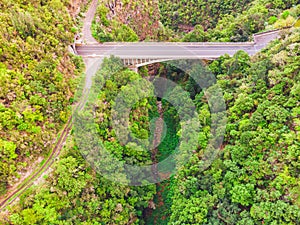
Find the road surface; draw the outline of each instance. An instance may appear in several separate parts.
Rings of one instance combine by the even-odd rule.
[[[257,37],[256,38],[257,42],[234,43],[222,42],[217,42],[211,43],[207,42],[199,43],[170,43],[150,42],[128,43],[116,43],[94,44],[89,44],[76,47],[77,53],[84,57],[96,57],[100,58],[114,55],[123,59],[199,59],[214,59],[226,54],[233,56],[237,51],[242,50],[246,52],[250,55],[253,55],[263,48],[271,41],[278,37],[280,31],[274,31]]]
[[[111,55],[114,55],[123,59],[162,59],[166,58],[177,59],[213,58],[217,58],[227,53],[232,56],[239,50],[243,50],[252,55],[256,53],[260,49],[252,45],[236,46],[232,45],[206,46],[188,46],[172,44],[167,45],[161,44],[150,44],[145,43],[140,45],[131,44],[111,46],[103,45],[89,45],[85,46],[77,47],[77,51],[79,55],[86,57],[103,57]]]

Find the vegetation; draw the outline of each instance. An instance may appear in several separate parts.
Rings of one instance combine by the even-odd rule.
[[[299,142],[300,138],[299,133],[300,126],[299,121],[299,87],[300,77],[299,62],[300,30],[295,30],[280,41],[276,41],[267,49],[251,58],[243,52],[238,52],[234,57],[224,56],[217,60],[210,63],[209,67],[218,78],[218,82],[224,91],[224,96],[228,109],[228,121],[223,148],[219,156],[207,170],[203,171],[197,170],[202,160],[202,152],[200,148],[195,156],[182,169],[175,178],[175,185],[170,220],[170,224],[298,224],[300,218],[299,183]],[[203,128],[209,124],[208,106],[201,92],[194,97],[197,102]],[[203,139],[203,133],[199,138]]]
[[[295,28],[283,31],[280,38],[274,41],[260,52],[251,57],[245,52],[239,51],[232,57],[225,55],[216,60],[203,62],[216,78],[216,83],[222,89],[226,107],[227,121],[225,135],[217,158],[206,168],[202,170],[209,139],[219,135],[211,135],[212,119],[220,120],[221,114],[211,113],[206,90],[201,89],[188,74],[198,72],[200,61],[192,61],[193,68],[187,72],[177,69],[186,62],[178,61],[177,67],[164,62],[141,70],[139,74],[125,68],[120,58],[112,57],[105,59],[93,82],[95,89],[91,92],[96,101],[87,102],[93,111],[76,112],[75,117],[92,118],[93,124],[87,127],[76,124],[61,153],[50,172],[20,196],[19,203],[10,206],[6,212],[0,212],[0,224],[30,225],[35,224],[170,224],[223,225],[227,224],[246,225],[281,224],[298,225],[300,220],[300,37],[299,21],[300,7],[297,0],[216,1],[209,4],[202,1],[160,1],[159,5],[153,1],[106,1],[99,5],[93,26],[93,34],[100,41],[175,40],[190,41],[250,41],[252,34],[267,29],[282,28],[295,24]],[[71,106],[80,97],[73,94],[84,65],[81,58],[67,53],[67,46],[72,43],[76,29],[67,9],[69,2],[56,0],[36,1],[17,1],[5,0],[1,2],[0,57],[0,196],[4,195],[8,187],[17,182],[35,160],[37,165],[50,151],[60,129],[70,116]],[[195,124],[180,120],[180,113],[190,114],[189,108],[179,109],[166,100],[150,97],[156,90],[149,88],[146,81],[152,72],[157,77],[166,78],[175,82],[188,93],[195,106],[201,127],[194,138],[197,145],[181,145],[180,138],[185,137],[184,127],[193,130]],[[150,165],[156,160],[161,161],[173,153],[178,143],[183,153],[192,153],[190,159],[182,165],[180,156],[175,158],[178,172],[162,183],[141,186],[148,181],[145,174],[124,175],[115,161],[132,165]],[[92,165],[87,163],[87,152],[95,147],[90,141],[102,143],[115,160],[109,162],[116,179],[122,179],[122,184],[107,179],[94,169],[106,160],[95,160]],[[153,142],[153,118],[160,116],[157,104],[158,99],[162,104],[165,125],[162,140],[156,151],[148,151]],[[131,106],[128,123],[130,135],[119,133],[114,122],[117,114],[125,110],[123,105],[117,105],[120,92],[125,95],[124,102]],[[83,137],[80,129],[95,129],[97,136],[94,140]],[[130,179],[143,177],[138,186],[125,185]],[[125,130],[126,121],[119,119],[118,124],[121,131]],[[182,102],[181,94],[170,99],[176,103]],[[134,82],[140,82],[140,89],[134,88]],[[160,171],[154,176],[168,176]],[[170,88],[163,94],[169,94]]]
[[[73,140],[69,139],[69,144],[60,158],[60,161],[55,165],[53,173],[47,177],[45,184],[41,187],[30,190],[23,196],[18,207],[14,207],[10,220],[15,224],[61,224],[62,220],[66,224],[79,224],[83,223],[90,224],[140,224],[142,212],[148,205],[148,202],[152,199],[155,192],[155,186],[151,185],[143,187],[130,187],[112,182],[95,173],[85,161],[77,147],[76,138]],[[97,118],[96,122],[98,129],[99,138],[103,140],[105,146],[117,159],[126,161],[129,163],[141,163],[149,161],[150,154],[146,152],[142,156],[140,151],[135,151],[133,142],[123,146],[117,139],[115,130],[111,129],[112,117],[111,108],[115,103],[116,94],[127,85],[130,81],[137,79],[139,75],[123,67],[121,60],[114,58],[104,60],[94,85],[99,85],[102,81],[103,76],[107,79],[104,87],[99,94],[99,101],[95,103]],[[147,119],[147,110],[150,106],[145,100],[136,104],[131,114],[130,128],[136,137],[144,138],[145,132],[142,131],[149,126],[148,120],[136,120],[144,115]]]
[[[157,3],[153,1],[144,1],[140,0],[134,1],[123,0],[118,2],[114,1],[106,0],[104,1],[100,1],[98,6],[96,15],[93,24],[92,29],[94,37],[101,42],[114,41],[127,41],[132,42],[140,40],[161,38],[166,36],[165,31],[159,21],[159,11]]]
[[[269,1],[256,0],[249,4],[246,10],[238,14],[223,14],[215,25],[207,28],[200,23],[196,25],[193,31],[184,36],[183,41],[213,41],[232,42],[249,41],[252,39],[252,35],[261,31],[288,27],[292,25],[300,14],[300,6],[291,7],[297,2],[295,1],[287,1],[283,2],[281,1],[277,2]],[[290,10],[283,10],[288,9]]]
[[[107,19],[104,20],[105,16],[101,15],[101,20],[97,22],[94,22],[92,28],[94,37],[101,42],[108,42],[112,41],[125,42],[133,42],[138,41],[138,37],[136,33],[129,27],[124,24],[121,23],[114,20],[110,22],[109,23]],[[104,8],[105,9],[101,4],[97,10],[101,12],[99,13],[103,13],[106,11],[102,12],[100,11]],[[100,23],[102,22],[108,26],[112,26],[109,30]]]
[[[164,0],[159,2],[159,6],[155,5],[152,1],[143,1],[143,3],[137,1],[130,3],[127,1],[119,5],[111,1],[100,2],[98,7],[97,12],[93,26],[93,33],[95,38],[101,42],[114,41],[134,41],[143,40],[176,41],[181,40],[185,42],[219,41],[226,42],[250,41],[252,38],[252,34],[265,30],[282,28],[290,26],[295,22],[300,13],[300,8],[296,0],[280,0],[275,2],[266,0],[222,1],[215,1],[209,2],[201,0],[191,1],[176,1]],[[160,15],[158,12],[158,6],[160,10]],[[142,13],[136,15],[137,11]]]
[[[144,216],[145,224],[149,225],[156,224],[164,225],[168,224],[171,215],[172,197],[173,193],[171,185],[174,183],[173,178],[166,180],[157,185],[157,193],[154,198],[153,202],[155,206],[155,209],[151,209],[150,207],[144,211]],[[179,142],[177,133],[180,129],[177,117],[176,109],[171,104],[164,100],[162,100],[163,110],[164,108],[163,117],[165,123],[165,127],[166,132],[163,132],[163,138],[158,148],[158,153],[156,157],[159,162],[167,158],[170,154],[174,153],[174,151]],[[159,115],[155,115],[156,117]]]
[[[206,30],[215,27],[218,20],[222,18],[223,15],[236,15],[247,9],[248,5],[251,1],[250,0],[238,1],[229,0],[223,1],[211,1],[197,0],[189,1],[167,0],[163,0],[159,2],[162,19],[163,24],[170,27],[176,31],[180,30],[183,31],[198,24],[202,26]]]
[[[14,184],[19,177],[19,173],[29,166],[34,161],[50,152],[54,141],[59,130],[66,121],[70,114],[70,107],[74,90],[76,86],[75,79],[81,69],[74,65],[75,58],[69,55],[67,49],[68,44],[72,42],[74,34],[70,31],[73,23],[66,9],[67,2],[55,1],[13,1],[7,0],[0,3],[1,10],[0,19],[1,26],[0,31],[0,107],[0,195],[4,194],[9,186]]]

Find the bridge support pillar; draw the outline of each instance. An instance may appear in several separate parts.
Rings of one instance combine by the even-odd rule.
[[[128,68],[133,71],[137,73],[138,73],[138,67],[137,67],[134,65],[130,66]]]

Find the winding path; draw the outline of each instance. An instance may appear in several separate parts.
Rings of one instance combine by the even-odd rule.
[[[92,22],[94,18],[97,8],[97,6],[98,0],[93,0],[87,12],[84,20],[84,24],[82,32],[83,34],[83,39],[86,44],[98,44],[98,43],[94,38],[92,35],[91,28]]]
[[[72,122],[73,117],[70,116],[62,131],[58,135],[57,141],[49,155],[43,165],[38,165],[38,167],[18,186],[8,190],[7,194],[1,199],[0,206],[0,212],[6,209],[6,207],[12,204],[29,188],[40,178],[41,178],[46,171],[51,167],[58,157],[63,146],[72,128],[73,120]],[[92,83],[92,76],[98,68],[98,66],[92,66],[97,65],[102,61],[91,59],[85,59],[86,68],[86,76],[84,88],[82,97],[78,103],[73,106],[73,110],[80,109],[85,104],[86,98],[91,87]],[[83,31],[85,35],[86,40],[90,43],[95,43],[96,41],[92,36],[90,29],[92,20],[96,11],[97,0],[93,0],[89,9],[86,15]]]

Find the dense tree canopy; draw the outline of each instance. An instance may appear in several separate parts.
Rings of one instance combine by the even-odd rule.
[[[120,59],[113,56],[104,60],[93,81],[95,100],[87,103],[94,111],[78,112],[77,117],[88,115],[92,117],[92,124],[97,136],[94,140],[78,136],[78,126],[74,126],[70,136],[51,170],[20,196],[19,202],[0,214],[0,223],[21,225],[42,224],[191,224],[216,225],[229,224],[246,225],[281,224],[298,225],[300,218],[300,27],[283,31],[280,37],[254,56],[250,56],[245,52],[239,51],[232,57],[226,54],[215,60],[201,62],[217,78],[212,88],[220,86],[226,106],[226,112],[212,113],[207,94],[207,89],[201,89],[189,75],[198,72],[200,62],[195,60],[191,70],[185,72],[170,64],[164,63],[142,68],[136,73],[124,67]],[[16,1],[6,0],[1,2],[0,57],[0,195],[4,194],[9,186],[15,183],[27,166],[38,162],[50,151],[59,130],[69,117],[78,75],[82,72],[82,59],[67,53],[67,47],[72,41],[75,30],[74,23],[67,10],[68,1]],[[93,28],[94,36],[101,41],[175,40],[190,41],[249,41],[253,33],[268,29],[290,26],[300,14],[298,0],[217,1],[213,2],[196,0],[188,2],[163,0],[158,3],[151,1],[106,1],[98,6]],[[191,139],[198,145],[181,144],[183,153],[192,153],[188,161],[182,165],[179,155],[173,160],[178,162],[177,173],[157,185],[130,186],[106,179],[94,169],[105,160],[95,161],[93,165],[87,163],[85,153],[94,147],[91,143],[101,142],[112,156],[112,160],[108,162],[108,169],[115,169],[114,174],[125,183],[132,178],[142,178],[140,185],[146,180],[146,174],[125,175],[116,162],[132,165],[148,165],[166,158],[175,151],[186,131],[193,130],[196,122],[181,121],[180,113],[186,116],[190,113],[189,106],[178,109],[165,99],[143,96],[155,94],[148,82],[150,72],[157,77],[167,78],[178,84],[174,91],[179,94],[170,97],[173,102],[188,106],[180,92],[180,88],[186,91],[190,101],[194,103],[201,128]],[[203,170],[203,164],[210,139],[219,135],[218,130],[212,136],[213,120],[220,121],[226,113],[227,119],[224,138],[218,156]],[[158,117],[164,118],[162,133],[163,141],[153,150],[148,149],[156,141],[153,132]],[[115,116],[125,110],[125,106],[117,102],[120,92],[124,95],[123,103],[131,106],[128,122],[129,135],[125,132],[127,121]],[[144,16],[148,23],[144,26],[136,20]],[[155,176],[167,177],[171,174],[159,171]],[[171,90],[169,86],[163,94],[167,96]],[[185,61],[178,61],[177,67],[184,65]],[[120,126],[121,132],[116,129],[116,122]],[[132,84],[140,84],[139,90]],[[181,30],[190,32],[182,35]],[[127,17],[128,12],[136,12]]]
[[[192,160],[176,176],[170,224],[297,224],[300,218],[299,185],[299,139],[299,95],[296,94],[298,89],[300,80],[299,59],[299,50],[300,42],[299,30],[294,30],[287,38],[281,41],[276,41],[266,50],[256,55],[250,60],[244,60],[245,55],[241,52],[232,57],[225,56],[209,64],[218,78],[218,83],[222,86],[228,107],[228,122],[224,147],[219,158],[206,170],[201,172],[196,169],[201,160],[201,151],[199,151],[198,156]],[[236,65],[228,74],[228,65]],[[284,57],[273,57],[279,54]],[[203,104],[200,109],[206,106]]]
[[[75,77],[79,74],[79,70],[67,51],[68,44],[72,42],[73,36],[71,30],[73,22],[68,13],[66,6],[68,5],[66,1],[13,1],[7,0],[0,3],[1,10],[0,19],[1,26],[0,31],[0,117],[0,194],[4,193],[8,187],[14,183],[20,172],[38,158],[50,152],[58,131],[65,122],[70,112],[70,107],[73,93],[76,86]]]
[[[129,2],[125,1],[117,2],[106,0],[108,1],[100,1],[93,26],[93,33],[95,38],[102,42],[113,41],[135,41],[148,39],[162,41],[177,41],[181,40],[187,42],[218,41],[226,41],[231,42],[248,41],[252,39],[252,34],[265,30],[287,27],[292,25],[300,14],[300,9],[297,0],[287,0],[271,1],[267,0],[221,1],[210,1],[196,0],[192,1],[164,0],[157,2],[150,1],[140,2],[141,1]]]

